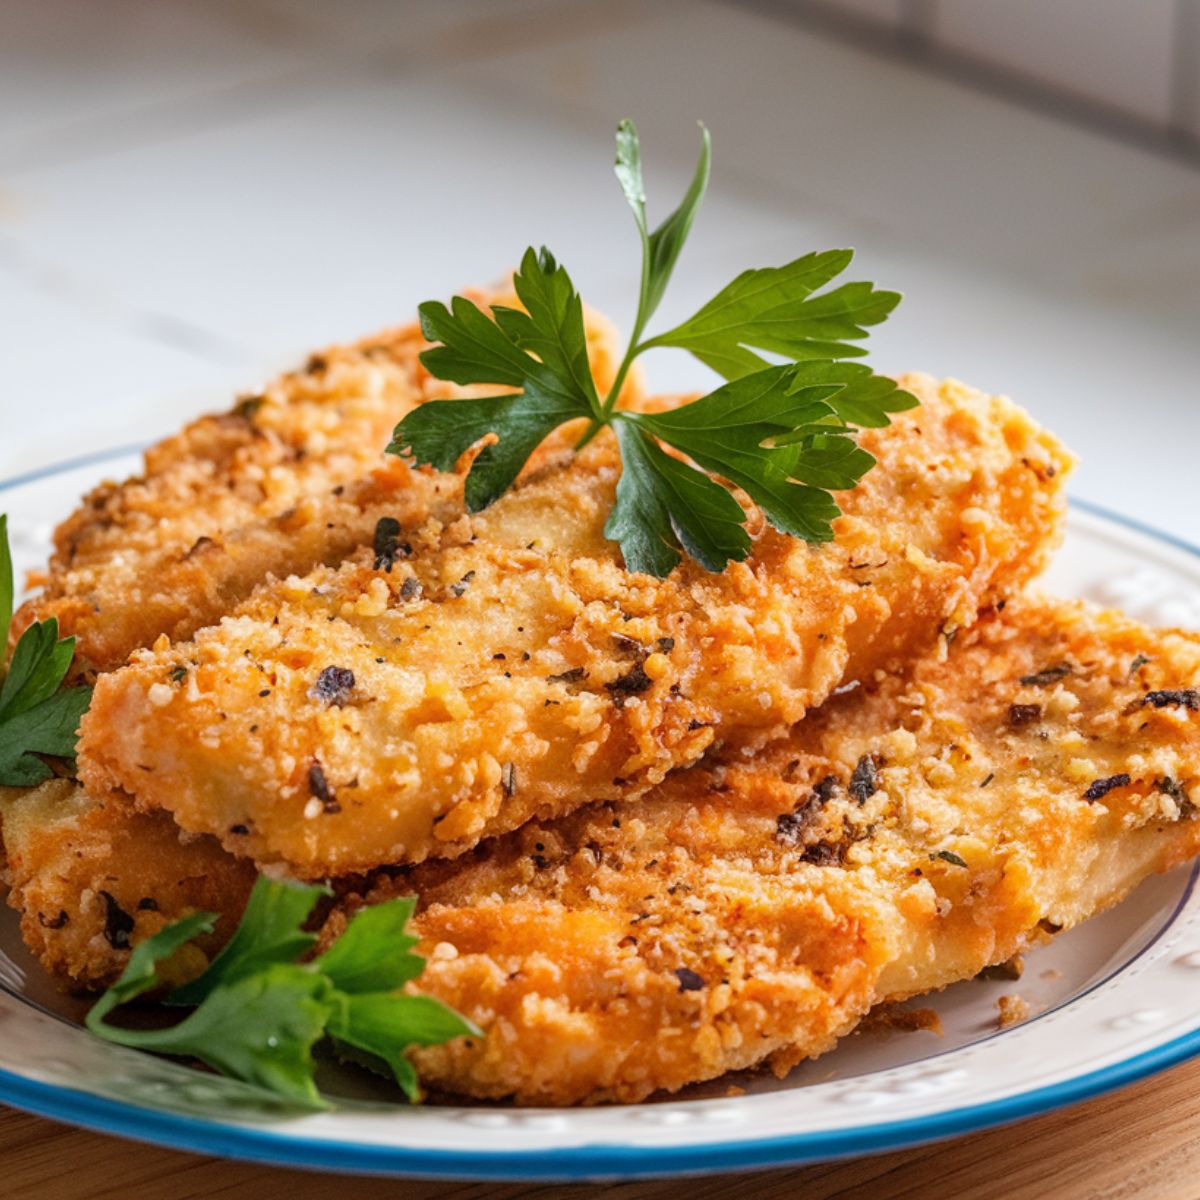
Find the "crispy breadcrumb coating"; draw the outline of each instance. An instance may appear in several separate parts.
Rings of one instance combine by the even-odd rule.
[[[98,486],[57,530],[44,588],[15,614],[10,644],[34,621],[57,617],[63,634],[78,638],[71,676],[91,680],[162,636],[183,637],[223,616],[265,579],[340,561],[359,546],[372,543],[381,519],[412,527],[437,514],[451,521],[462,511],[462,476],[414,470],[383,452],[396,423],[419,402],[471,391],[433,380],[418,359],[429,345],[415,323],[311,355],[301,369],[283,375],[226,413],[206,416],[147,451],[142,476]],[[186,911],[198,895],[225,913],[237,911],[253,871],[247,863],[232,868],[214,840],[200,837],[181,849],[173,821],[129,814],[129,799],[105,790],[93,797],[54,783],[22,800],[20,791],[0,788],[0,825],[15,842],[10,903],[25,911],[25,938],[50,971],[82,985],[106,978],[125,952],[102,937],[103,888],[126,869],[119,859],[139,846],[154,895],[120,896],[113,903],[155,898],[160,908],[131,909],[137,936]],[[600,387],[611,385],[618,352],[616,333],[605,317],[584,310],[590,362]],[[626,405],[641,404],[640,375],[633,373],[622,392]],[[187,872],[213,872],[213,887],[202,892]],[[473,293],[477,302],[517,303],[514,295]],[[560,438],[542,452],[551,455],[569,443]],[[64,910],[71,915],[71,926],[54,924]]]
[[[829,1048],[873,1006],[964,980],[1118,901],[1149,873],[1169,869],[1200,851],[1200,636],[1160,632],[1083,604],[1037,598],[1013,603],[905,673],[881,675],[832,700],[765,753],[678,772],[640,802],[596,806],[556,821],[533,823],[462,858],[380,875],[364,902],[417,893],[421,906],[415,927],[429,961],[418,986],[474,1018],[486,1035],[413,1053],[424,1082],[441,1091],[536,1104],[634,1100],[765,1062],[779,1073]],[[350,898],[331,917],[323,939],[332,940],[361,901]]]
[[[167,808],[186,831],[215,835],[231,850],[310,879],[464,852],[480,839],[593,800],[635,797],[719,743],[752,748],[778,737],[835,688],[952,634],[1041,569],[1060,537],[1067,454],[1010,401],[915,375],[902,381],[924,404],[861,440],[880,462],[844,500],[834,543],[816,546],[776,533],[752,512],[752,557],[715,575],[688,560],[663,580],[628,573],[602,532],[620,468],[614,440],[606,431],[573,460],[536,471],[485,512],[447,524],[435,519],[407,539],[406,557],[381,563],[372,551],[260,590],[222,623],[181,644],[161,643],[100,680],[81,731],[80,776],[95,794],[123,788],[143,809]]]
[[[8,904],[21,913],[21,937],[46,970],[62,982],[78,987],[103,986],[120,973],[131,947],[172,921],[199,909],[221,914],[214,932],[195,943],[192,953],[196,968],[232,934],[257,873],[249,861],[229,856],[212,837],[186,837],[162,814],[141,814],[119,795],[94,799],[69,780],[57,779],[29,791],[5,790],[0,799],[7,851]]]
[[[85,676],[111,670],[162,634],[180,640],[225,615],[265,578],[304,572],[321,563],[335,564],[370,540],[380,517],[396,518],[406,529],[435,513],[456,515],[461,505],[461,478],[414,470],[399,459],[383,457],[394,426],[420,402],[465,392],[430,377],[417,356],[429,346],[416,323],[310,356],[303,368],[283,375],[224,414],[203,417],[146,452],[144,474],[121,483],[102,483],[58,529],[44,589],[20,609],[13,624],[12,641],[33,621],[56,617],[64,634],[78,637],[74,675]],[[617,352],[615,332],[605,318],[589,311],[585,316],[592,367],[602,387],[612,380]],[[626,391],[627,403],[639,396],[636,379]],[[476,299],[516,302],[506,294]]]

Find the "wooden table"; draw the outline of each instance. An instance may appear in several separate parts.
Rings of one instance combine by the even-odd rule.
[[[1009,1127],[914,1150],[808,1168],[743,1175],[586,1187],[459,1184],[342,1177],[295,1172],[206,1158],[128,1142],[70,1128],[11,1110],[0,1109],[0,1195],[32,1200],[301,1200],[348,1197],[352,1200],[476,1200],[480,1198],[559,1200],[812,1200],[1195,1200],[1200,1196],[1200,1061],[1083,1105]]]

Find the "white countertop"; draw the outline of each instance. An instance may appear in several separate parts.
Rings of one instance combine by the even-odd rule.
[[[0,478],[106,446],[152,440],[322,344],[409,319],[418,301],[501,275],[530,241],[546,242],[568,266],[586,299],[628,321],[638,265],[635,231],[611,172],[611,130],[621,115],[635,118],[644,138],[652,221],[675,202],[691,170],[699,117],[714,131],[714,183],[663,310],[680,315],[741,269],[840,244],[858,247],[862,274],[907,293],[899,312],[871,340],[876,366],[948,374],[1014,396],[1082,454],[1074,493],[1200,543],[1195,460],[1200,437],[1200,171],[753,12],[697,0],[394,4],[386,0],[207,2],[9,0],[0,19],[0,341],[8,371],[0,396]],[[647,359],[651,382],[666,389],[703,382],[704,374],[681,355],[663,351]]]

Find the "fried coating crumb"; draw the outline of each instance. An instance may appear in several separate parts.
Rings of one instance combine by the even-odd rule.
[[[121,483],[107,482],[94,489],[76,512],[59,526],[43,591],[20,608],[13,623],[12,642],[31,622],[56,616],[63,634],[78,638],[73,674],[86,677],[118,667],[133,650],[151,645],[161,633],[178,640],[221,618],[268,576],[282,577],[339,561],[370,540],[379,520],[395,520],[406,530],[439,512],[449,521],[461,512],[461,478],[416,470],[383,452],[398,421],[421,402],[467,392],[430,377],[418,357],[429,346],[415,322],[346,346],[329,347],[222,414],[203,417],[146,452],[144,474]],[[616,334],[605,318],[589,311],[585,317],[592,368],[602,385],[614,377]],[[478,301],[515,302],[506,292],[493,297],[475,292]],[[635,379],[626,390],[626,402],[635,402],[641,393]]]
[[[540,1105],[636,1100],[762,1063],[779,1073],[830,1048],[873,1007],[965,980],[1115,903],[1146,875],[1173,867],[1200,851],[1200,714],[1142,706],[1150,689],[1194,687],[1200,680],[1200,636],[1158,632],[1085,604],[1034,598],[1014,602],[955,639],[943,661],[937,654],[830,701],[767,752],[677,772],[641,801],[597,806],[556,821],[538,822],[480,847],[463,859],[378,874],[361,898],[348,897],[334,910],[323,936],[334,939],[357,906],[411,893],[421,897],[416,929],[429,962],[418,986],[473,1017],[487,1035],[414,1053],[422,1078],[440,1091]],[[1063,660],[1074,668],[1045,695],[1041,726],[1012,729],[1007,708],[1031,694],[1023,678]],[[860,804],[848,786],[865,754],[877,757],[876,790]],[[1092,803],[1084,796],[1090,778],[1123,773],[1131,782]],[[1129,680],[1127,665],[1138,652],[1154,656],[1141,678]]]
[[[1006,1029],[1012,1026],[1026,1021],[1032,1013],[1032,1009],[1028,1001],[1016,994],[1000,996],[997,1001],[998,1016],[997,1021],[999,1028]]]
[[[1019,980],[1024,972],[1024,960],[1022,955],[1015,955],[1011,960],[984,968],[977,977],[982,980]]]
[[[856,1032],[930,1032],[940,1037],[943,1033],[942,1021],[938,1013],[931,1008],[902,1009],[891,1003],[885,1003],[871,1010],[859,1024]]]
[[[216,838],[183,838],[175,824],[161,814],[138,814],[120,794],[93,799],[69,780],[54,780],[26,793],[10,792],[0,801],[4,823],[10,905],[21,913],[22,938],[42,964],[55,978],[75,987],[103,986],[122,970],[130,947],[176,919],[198,910],[220,913],[215,930],[195,943],[193,973],[197,973],[234,930],[256,874],[251,863],[225,854]]]
[[[777,533],[751,514],[755,546],[750,559],[713,575],[689,559],[664,580],[628,573],[603,532],[620,466],[614,440],[605,432],[568,465],[546,466],[480,514],[414,532],[411,556],[392,570],[379,570],[372,552],[267,588],[192,642],[158,647],[100,680],[83,728],[79,766],[91,790],[125,789],[142,808],[166,808],[186,830],[220,837],[228,849],[311,878],[460,853],[488,836],[592,800],[635,797],[716,745],[748,750],[774,739],[845,680],[860,680],[968,626],[980,607],[999,602],[1041,568],[1060,537],[1068,457],[1057,442],[1008,401],[923,377],[905,378],[924,405],[862,439],[880,464],[845,496],[834,543],[816,546]],[[340,707],[313,698],[318,679],[333,664],[354,676],[353,698]]]

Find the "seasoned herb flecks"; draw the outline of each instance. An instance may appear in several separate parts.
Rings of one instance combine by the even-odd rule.
[[[1130,774],[1120,773],[1109,777],[1095,780],[1091,783],[1083,794],[1083,798],[1090,803],[1101,799],[1114,789],[1130,785],[1131,779]]]
[[[1033,674],[1022,677],[1020,681],[1023,686],[1045,686],[1058,681],[1070,675],[1073,669],[1070,664],[1064,662]]]
[[[632,666],[622,675],[605,685],[606,690],[612,695],[614,707],[622,708],[627,698],[644,692],[652,687],[653,681],[645,670],[643,664],[639,661]]]
[[[135,927],[134,917],[123,909],[113,895],[104,889],[99,892],[105,904],[105,922],[104,935],[112,949],[129,949],[131,944],[130,937]]]
[[[574,683],[579,682],[587,677],[587,670],[582,667],[575,667],[559,673],[547,676],[547,682],[552,683]]]
[[[851,776],[848,790],[850,794],[860,805],[865,803],[878,789],[878,764],[874,755],[867,754],[860,757]]]
[[[1009,726],[1013,728],[1020,728],[1040,720],[1042,715],[1041,706],[1036,704],[1014,704],[1009,707],[1007,718]]]
[[[1181,785],[1171,777],[1162,777],[1155,780],[1154,786],[1156,791],[1173,799],[1179,807],[1180,817],[1192,817],[1197,812],[1197,808]]]
[[[350,669],[332,665],[323,669],[315,682],[308,692],[310,698],[331,706],[343,707],[351,700],[356,684],[354,673]]]
[[[309,790],[314,798],[320,802],[325,813],[334,814],[341,811],[341,807],[328,781],[321,763],[313,762],[310,767],[308,773]]]
[[[945,850],[939,850],[935,856],[936,858],[961,868],[968,868],[968,863],[959,855],[953,851]]]
[[[1177,690],[1161,690],[1148,692],[1143,699],[1143,705],[1161,709],[1166,707],[1177,706],[1185,708],[1191,711],[1200,711],[1200,690],[1194,689],[1179,689]]]
[[[458,582],[450,586],[449,591],[455,598],[460,597],[466,593],[475,575],[475,571],[471,570],[466,573]]]
[[[401,553],[399,541],[401,530],[400,522],[394,518],[385,516],[378,520],[374,533],[374,569],[390,572]]]
[[[839,866],[844,862],[845,848],[844,844],[822,841],[807,847],[801,855],[802,861],[821,867]]]

